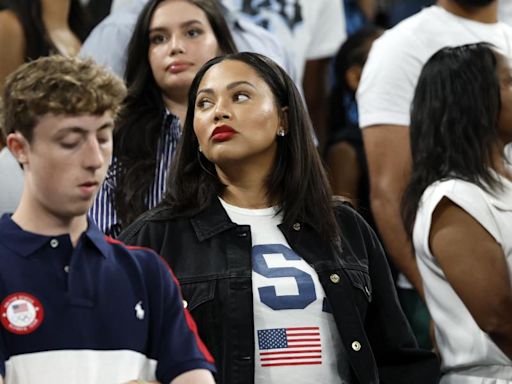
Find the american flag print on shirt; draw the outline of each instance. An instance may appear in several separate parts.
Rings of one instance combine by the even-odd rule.
[[[28,310],[28,305],[25,303],[18,303],[20,304],[15,304],[12,306],[13,312],[14,313],[27,312]]]
[[[282,328],[261,330],[257,330],[258,336],[259,354],[262,367],[283,366],[316,365],[322,364],[322,348],[319,327],[297,327],[293,328]]]

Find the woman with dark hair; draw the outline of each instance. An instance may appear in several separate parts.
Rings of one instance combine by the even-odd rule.
[[[122,228],[130,223],[138,216],[159,203],[164,193],[168,170],[181,132],[181,126],[187,110],[187,96],[190,85],[196,73],[206,61],[220,54],[236,52],[236,47],[217,0],[153,0],[148,2],[140,14],[129,45],[125,78],[129,89],[124,109],[120,116],[114,136],[114,159],[102,188],[91,211],[91,215],[101,229],[110,236],[117,236]]]
[[[5,77],[24,62],[57,53],[68,55],[76,55],[90,30],[91,25],[81,5],[79,0],[2,0],[2,6],[6,8],[0,11],[0,68],[0,88],[2,88]]]
[[[426,302],[435,325],[435,334],[444,373],[441,383],[494,384],[499,383],[510,384],[512,379],[512,170],[504,154],[504,146],[512,141],[512,75],[506,59],[489,45],[483,43],[439,50],[425,65],[420,76],[412,105],[410,134],[413,163],[412,176],[403,200],[403,216],[405,225],[413,241],[424,285]]]
[[[199,332],[216,360],[219,373],[216,382],[225,384],[278,383],[378,383],[434,383],[437,376],[437,361],[431,352],[419,350],[397,303],[393,285],[381,246],[368,225],[348,205],[332,200],[328,182],[310,133],[311,123],[299,93],[286,72],[265,56],[245,52],[212,59],[199,71],[190,89],[187,115],[180,144],[165,198],[160,206],[145,214],[126,229],[121,238],[128,243],[152,247],[169,262],[181,283],[185,304],[197,323]]]

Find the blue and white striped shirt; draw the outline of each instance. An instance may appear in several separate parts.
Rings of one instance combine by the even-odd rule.
[[[148,210],[157,205],[162,199],[164,195],[169,168],[174,155],[181,132],[179,119],[173,114],[166,111],[157,148],[157,166],[154,181],[150,188],[146,197],[146,203]],[[113,237],[117,237],[122,230],[123,224],[119,221],[114,206],[114,197],[116,181],[116,158],[113,158],[107,174],[106,178],[97,194],[95,201],[89,212],[90,216],[102,231],[106,234]]]

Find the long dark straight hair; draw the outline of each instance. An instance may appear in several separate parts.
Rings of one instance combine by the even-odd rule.
[[[293,82],[282,68],[266,57],[255,53],[243,52],[215,58],[206,63],[195,77],[189,92],[188,108],[181,141],[172,168],[172,173],[167,186],[167,192],[162,205],[171,207],[176,215],[190,216],[206,208],[216,196],[221,194],[225,187],[217,176],[215,165],[199,152],[199,146],[193,126],[196,98],[199,85],[206,72],[213,66],[225,60],[239,61],[248,65],[265,81],[272,91],[279,109],[286,108],[288,132],[284,137],[277,137],[277,156],[274,167],[266,181],[268,201],[277,202],[283,213],[285,225],[291,225],[298,220],[309,223],[328,240],[336,240],[338,234],[332,206],[332,193],[320,158],[312,138],[312,125],[299,92]]]
[[[495,51],[491,45],[484,43],[442,49],[432,56],[422,69],[416,89],[411,110],[410,139],[412,155],[412,175],[402,201],[402,216],[406,230],[411,237],[420,198],[427,187],[436,181],[448,178],[457,178],[468,181],[488,190],[497,186],[497,181],[491,170],[493,148],[499,143],[498,122],[501,105],[498,63],[505,59]]]
[[[161,90],[155,82],[148,59],[149,41],[149,27],[156,8],[163,0],[152,0],[146,4],[138,18],[128,49],[128,56],[125,77],[128,88],[128,94],[123,111],[120,116],[114,137],[114,155],[117,160],[117,176],[114,203],[118,216],[123,226],[127,225],[148,208],[145,201],[151,185],[154,181],[157,155],[157,147],[162,128],[165,111]],[[220,49],[224,53],[236,52],[236,47],[219,5],[216,0],[187,0],[192,4],[198,7],[205,13],[214,33]]]
[[[40,0],[4,0],[2,3],[5,7],[15,13],[21,24],[25,37],[26,42],[25,61],[35,60],[40,57],[48,55],[59,52],[50,39],[47,32],[42,19],[42,6]],[[90,17],[86,10],[82,6],[78,0],[71,0],[68,20],[70,28],[75,35],[83,42],[90,31],[92,26]]]

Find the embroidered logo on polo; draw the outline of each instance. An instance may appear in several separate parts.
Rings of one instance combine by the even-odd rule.
[[[145,316],[145,312],[142,306],[142,301],[138,301],[134,308],[136,316],[137,319],[142,320],[143,320]]]
[[[2,302],[0,306],[0,320],[5,329],[12,333],[22,335],[29,334],[35,331],[42,323],[44,316],[43,306],[39,300],[30,294],[22,292],[18,292],[7,296]]]

